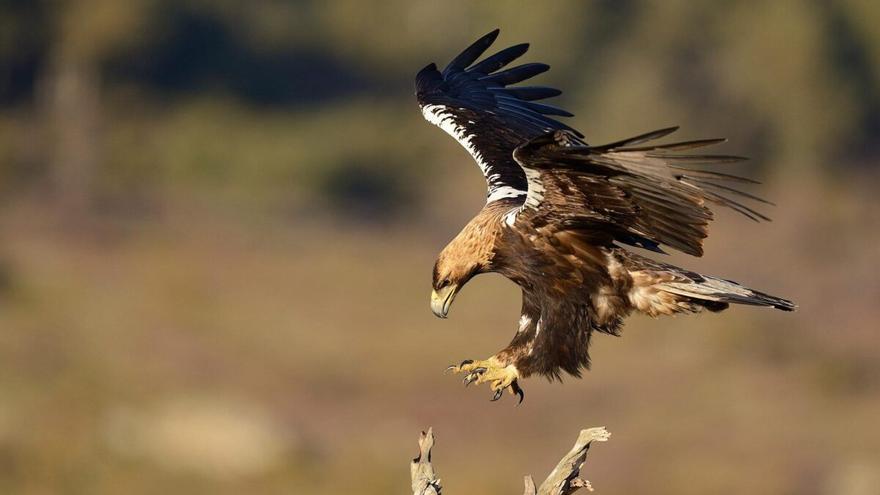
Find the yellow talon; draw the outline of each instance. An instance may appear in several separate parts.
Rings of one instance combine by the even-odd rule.
[[[494,356],[482,361],[465,360],[461,364],[449,366],[446,370],[456,373],[466,373],[463,382],[467,386],[473,383],[479,384],[488,383],[491,390],[495,393],[492,400],[498,400],[505,389],[509,389],[511,393],[520,397],[521,403],[524,395],[517,382],[519,375],[518,371],[514,365],[502,363],[499,359]]]

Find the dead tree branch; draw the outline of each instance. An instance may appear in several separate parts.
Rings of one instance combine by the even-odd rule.
[[[572,449],[564,456],[538,489],[534,491],[534,482],[531,493],[527,482],[525,495],[567,495],[574,492],[580,488],[586,488],[592,492],[590,482],[580,477],[580,470],[586,459],[587,453],[593,441],[607,441],[611,434],[602,426],[581,431]]]
[[[411,476],[413,495],[440,495],[442,489],[439,478],[437,478],[431,463],[431,450],[434,444],[434,439],[432,428],[429,428],[427,432],[422,432],[419,439],[419,455],[411,462]]]
[[[561,460],[540,486],[536,487],[534,481],[531,476],[525,476],[525,488],[524,495],[568,495],[583,487],[592,492],[591,483],[580,476],[580,471],[586,459],[587,453],[593,441],[607,441],[611,434],[603,427],[597,427],[581,431],[573,447]],[[434,443],[434,436],[431,428],[426,432],[422,432],[419,439],[419,455],[411,462],[411,476],[413,495],[440,495],[442,487],[431,463],[431,453]]]

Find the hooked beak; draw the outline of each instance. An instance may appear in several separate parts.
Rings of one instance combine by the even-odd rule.
[[[460,286],[452,284],[432,292],[431,299],[431,310],[438,318],[446,318],[450,307]]]

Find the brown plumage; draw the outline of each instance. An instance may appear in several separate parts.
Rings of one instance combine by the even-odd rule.
[[[489,383],[498,399],[505,388],[523,397],[518,380],[536,374],[559,379],[563,372],[577,376],[590,365],[589,344],[594,331],[618,336],[624,318],[635,311],[654,316],[724,310],[732,303],[794,309],[793,303],[718,278],[702,275],[632,253],[622,246],[636,246],[662,253],[663,245],[699,257],[712,215],[709,204],[728,207],[756,221],[768,219],[734,197],[764,201],[723,183],[754,181],[698,167],[742,159],[734,156],[696,154],[689,151],[724,141],[713,139],[654,145],[648,143],[675,131],[672,127],[602,146],[588,146],[578,132],[546,116],[571,114],[531,100],[559,94],[548,88],[511,88],[506,86],[534,75],[547,67],[531,64],[495,72],[526,51],[520,44],[472,65],[498,35],[496,30],[470,46],[441,73],[431,64],[417,76],[417,95],[425,117],[451,134],[472,154],[486,177],[489,191],[486,205],[441,252],[434,267],[432,308],[437,315],[445,318],[456,293],[476,274],[491,272],[500,273],[521,287],[523,304],[519,327],[509,345],[485,361],[466,361],[451,370],[466,373],[465,382]]]

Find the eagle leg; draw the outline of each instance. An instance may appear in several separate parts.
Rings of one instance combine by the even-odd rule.
[[[446,370],[456,373],[465,373],[463,383],[467,386],[473,383],[481,384],[487,382],[494,393],[492,401],[498,401],[505,390],[509,390],[511,394],[519,397],[519,404],[524,398],[524,392],[518,383],[519,373],[514,365],[501,362],[497,357],[494,356],[482,361],[466,360],[458,365],[450,365]]]

